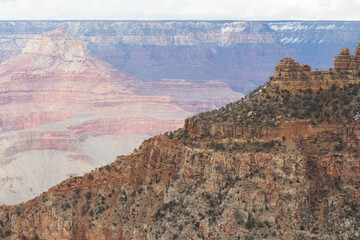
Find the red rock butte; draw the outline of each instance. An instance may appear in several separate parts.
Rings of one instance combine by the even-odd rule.
[[[311,67],[306,64],[302,66],[291,58],[287,57],[280,61],[280,62],[275,68],[275,72],[274,76],[271,76],[269,84],[277,84],[280,89],[288,90],[303,89],[301,90],[311,89],[316,91],[321,88],[324,89],[328,89],[334,84],[340,87],[350,84],[356,84],[360,82],[359,76],[358,76],[360,69],[360,42],[355,51],[355,55],[351,55],[349,47],[342,49],[340,55],[335,56],[333,64],[334,64],[334,69],[324,70],[319,70],[311,71]]]

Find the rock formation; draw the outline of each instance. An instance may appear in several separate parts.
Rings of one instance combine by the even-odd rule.
[[[285,57],[291,57],[303,63],[307,63],[315,69],[328,69],[331,65],[330,59],[338,54],[338,49],[345,44],[353,49],[358,45],[360,30],[360,22],[324,21],[265,21],[155,21],[0,21],[0,62],[20,53],[23,47],[34,37],[59,28],[66,30],[86,44],[91,54],[97,58],[109,63],[115,68],[147,82],[161,81],[163,79],[184,79],[193,83],[200,83],[210,81],[222,81],[232,88],[243,93],[247,93],[259,85],[264,84],[273,72],[273,67],[281,59]]]
[[[145,83],[127,74],[116,70],[108,63],[100,61],[93,57],[81,40],[60,29],[30,39],[20,54],[5,61],[0,64],[0,189],[0,204],[15,204],[32,198],[70,176],[81,175],[111,161],[119,154],[128,154],[146,138],[180,127],[186,117],[204,110],[213,109],[240,98],[242,94],[233,92],[225,83],[211,82],[204,84],[193,84],[183,80],[178,84]]]
[[[0,64],[0,100],[1,104],[0,119],[0,203],[14,204],[32,198],[68,177],[83,174],[113,160],[120,153],[130,153],[144,138],[178,128],[182,123],[183,119],[190,114],[177,105],[169,96],[138,96],[126,88],[130,85],[137,85],[139,80],[113,69],[109,64],[95,59],[88,51],[81,42],[64,31],[56,30],[31,40],[18,56],[13,57]]]
[[[276,67],[274,76],[270,77],[270,84],[277,84],[282,89],[293,91],[297,89],[305,90],[310,88],[315,91],[319,90],[320,88],[325,89],[331,88],[333,84],[339,87],[343,87],[349,84],[357,84],[360,70],[360,43],[355,51],[355,55],[350,55],[350,49],[348,48],[342,49],[340,55],[334,57],[334,70],[331,69],[327,71],[311,71],[311,69],[306,63],[302,66],[291,58],[284,58]]]
[[[337,70],[360,70],[360,43],[359,45],[355,51],[355,55],[350,55],[350,50],[351,49],[347,48],[342,49],[340,55],[336,56],[334,59],[334,69]]]
[[[360,77],[347,70],[335,75],[332,83],[316,80],[326,78],[334,71],[310,71],[310,67],[302,66],[287,58],[277,66],[275,76],[264,86],[251,93],[244,99],[227,105],[220,109],[202,113],[186,120],[183,128],[146,140],[130,156],[120,156],[111,164],[100,168],[82,177],[71,177],[33,200],[14,206],[4,206],[0,208],[1,236],[5,239],[208,239],[354,239],[360,238],[359,210],[360,180],[360,122]]]

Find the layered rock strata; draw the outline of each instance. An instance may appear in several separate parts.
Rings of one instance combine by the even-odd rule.
[[[83,174],[111,161],[120,153],[129,153],[146,138],[180,127],[184,118],[190,114],[175,103],[172,98],[164,96],[139,96],[126,87],[141,85],[139,80],[113,69],[110,64],[95,59],[81,42],[63,30],[57,30],[36,37],[28,43],[20,55],[11,58],[0,64],[0,178],[0,204],[13,204],[30,199],[70,176]]]
[[[154,82],[163,79],[186,79],[191,82],[199,83],[216,80],[225,82],[232,88],[245,93],[266,82],[269,75],[273,74],[273,67],[281,59],[287,56],[295,58],[302,63],[307,63],[315,69],[328,69],[331,65],[331,59],[344,44],[353,48],[357,46],[360,35],[360,22],[352,21],[249,21],[103,21],[0,21],[0,62],[20,53],[20,52],[33,37],[60,28],[79,38],[86,44],[92,55],[111,64],[114,68],[132,75],[142,80]]]
[[[360,72],[360,44],[355,51],[355,55],[350,55],[350,49],[348,48],[342,49],[340,55],[334,57],[334,70],[331,69],[327,70],[321,70],[311,71],[311,67],[306,64],[302,66],[291,58],[284,58],[276,67],[274,76],[270,77],[270,84],[277,84],[282,89],[293,91],[296,89],[300,89],[305,90],[310,88],[315,91],[319,90],[320,88],[325,89],[331,88],[333,84],[339,87],[343,87],[349,84],[358,84],[358,80]]]
[[[359,132],[360,100],[360,76],[355,77],[354,82],[345,80],[351,79],[352,72],[343,71],[344,78],[340,81],[335,80],[331,88],[320,88],[323,81],[312,83],[315,78],[310,78],[307,90],[296,72],[307,70],[311,76],[310,68],[301,66],[286,58],[275,70],[287,72],[287,77],[272,78],[266,86],[252,93],[244,99],[227,105],[220,109],[202,113],[187,120],[183,128],[145,141],[131,155],[118,157],[115,162],[81,177],[70,178],[33,200],[14,206],[4,206],[0,208],[1,235],[5,239],[208,239],[356,239],[360,237],[359,213],[360,179],[360,136]],[[295,81],[289,89],[284,82]]]
[[[355,55],[350,55],[350,50],[351,49],[347,48],[342,49],[340,55],[336,56],[334,59],[334,69],[337,70],[351,70],[356,71],[360,70],[360,43],[359,45],[355,51]]]

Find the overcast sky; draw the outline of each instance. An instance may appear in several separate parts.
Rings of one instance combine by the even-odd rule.
[[[126,20],[165,20],[200,19],[217,20],[221,19],[228,20],[360,20],[360,0],[0,0],[0,19],[4,20],[25,19],[34,20],[63,19],[103,19]]]

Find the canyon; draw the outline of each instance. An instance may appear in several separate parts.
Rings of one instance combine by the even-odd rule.
[[[268,82],[250,93],[244,98],[220,108],[198,114],[185,120],[183,127],[146,140],[128,156],[118,156],[114,162],[82,176],[71,177],[32,200],[17,205],[0,207],[1,237],[7,239],[197,239],[358,239],[360,235],[359,214],[360,170],[360,89],[359,44],[353,56],[347,48],[334,58],[334,69],[312,71],[309,65],[301,64],[288,57],[279,62]]]
[[[114,68],[147,82],[161,81],[163,79],[184,79],[190,82],[197,83],[211,81],[219,81],[224,82],[234,90],[246,93],[265,83],[279,60],[285,57],[292,57],[302,63],[307,63],[315,69],[327,69],[332,67],[332,58],[337,54],[337,50],[346,45],[353,49],[357,46],[360,35],[360,22],[354,21],[0,21],[0,61],[4,61],[10,57],[19,54],[24,46],[34,37],[59,28],[63,29],[84,42],[92,55],[101,60],[110,63]]]
[[[185,118],[202,110],[213,109],[243,96],[231,90],[226,84],[215,82],[195,85],[186,81],[172,80],[173,84],[164,84],[156,86],[159,92],[152,94],[150,89],[155,86],[148,86],[142,81],[126,73],[116,70],[108,63],[99,60],[90,54],[84,43],[64,30],[58,29],[30,38],[19,54],[3,61],[0,66],[0,204],[14,204],[31,199],[70,176],[81,175],[110,162],[119,155],[128,154],[145,139],[155,135],[179,128]],[[213,88],[224,92],[211,95]],[[171,98],[171,92],[178,93],[178,97]]]

